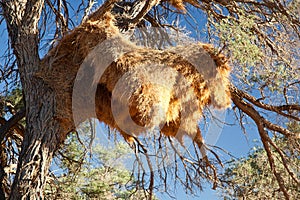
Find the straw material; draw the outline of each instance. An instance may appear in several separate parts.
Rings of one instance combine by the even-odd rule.
[[[185,5],[183,4],[188,3],[196,7],[200,5],[199,4],[197,0],[168,0],[168,3],[172,4],[171,5],[179,10],[185,11],[186,9],[185,10]]]
[[[122,37],[114,23],[114,17],[107,13],[97,20],[88,20],[65,36],[49,53],[42,61],[46,71],[42,77],[47,83],[52,85],[57,95],[57,105],[56,109],[57,119],[67,124],[73,123],[72,117],[72,92],[75,79],[79,69],[84,60],[99,43],[109,39],[113,45],[106,47],[103,51],[115,61],[109,65],[101,77],[92,77],[96,75],[88,75],[91,80],[97,80],[96,96],[91,95],[90,99],[95,98],[96,114],[98,119],[112,128],[118,130],[130,143],[134,140],[133,136],[137,136],[156,127],[160,127],[162,134],[175,137],[180,141],[185,134],[193,138],[198,135],[195,141],[202,139],[198,126],[199,121],[203,114],[203,108],[210,105],[219,109],[230,107],[229,80],[230,69],[224,56],[215,52],[214,48],[210,45],[200,43],[185,47],[175,47],[164,50],[156,50],[137,46]],[[189,62],[185,56],[180,54],[183,50],[189,54],[187,58],[191,58],[199,52],[206,52],[214,64],[215,68],[208,68]],[[82,106],[82,120],[93,116],[90,110]],[[82,100],[80,104],[85,104],[87,100]],[[98,69],[94,68],[96,74]]]

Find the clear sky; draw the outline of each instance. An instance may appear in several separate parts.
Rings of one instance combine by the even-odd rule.
[[[0,64],[1,68],[4,63],[3,59],[1,57],[7,48],[7,37],[6,26],[4,22],[3,21],[0,25]],[[5,83],[1,82],[0,84],[0,95],[4,95],[1,92],[3,92],[4,86],[5,88]]]

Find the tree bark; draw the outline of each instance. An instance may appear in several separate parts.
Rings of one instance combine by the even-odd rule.
[[[9,199],[43,199],[43,190],[45,185],[49,167],[54,153],[58,146],[62,144],[67,134],[73,130],[74,126],[72,118],[72,86],[79,66],[73,69],[71,63],[65,71],[66,66],[61,64],[57,66],[51,64],[51,52],[49,52],[50,56],[46,56],[42,61],[39,57],[38,50],[39,39],[38,36],[38,23],[44,1],[42,0],[21,1],[15,0],[8,0],[1,3],[13,49],[16,56],[23,90],[24,91],[25,107],[26,127],[16,173],[12,187]],[[104,3],[102,7],[91,16],[89,20],[96,20],[100,17],[101,18],[106,11],[111,9],[116,0],[111,0]],[[69,38],[65,44],[57,46],[57,49],[72,51],[72,55],[76,53],[73,48],[73,45],[68,46],[69,42],[74,42]],[[98,44],[98,37],[96,32],[95,41],[92,42],[92,47]],[[83,61],[86,52],[79,56],[79,63]],[[66,56],[65,60],[75,60]],[[64,69],[57,74],[60,69]]]
[[[40,0],[24,1],[11,0],[2,2],[2,7],[13,49],[16,56],[22,85],[24,92],[26,112],[26,128],[16,174],[11,190],[10,199],[43,199],[43,191],[50,163],[52,159],[53,153],[61,141],[60,133],[62,129],[60,122],[56,119],[54,110],[55,106],[55,95],[53,90],[41,79],[34,75],[40,70],[41,64],[38,52],[38,23],[43,5],[44,1]]]
[[[60,145],[60,138],[58,134],[60,130],[60,126],[59,122],[55,120],[53,109],[55,106],[55,101],[53,91],[45,86],[40,80],[34,80],[28,90],[26,97],[26,122],[27,126],[23,141],[21,153],[19,157],[18,166],[16,174],[11,191],[10,199],[39,199],[43,198],[43,190],[48,172],[49,166],[51,162],[53,154],[59,143]]]

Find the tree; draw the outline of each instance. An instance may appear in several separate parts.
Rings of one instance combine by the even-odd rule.
[[[275,180],[270,167],[267,162],[268,162],[267,154],[261,146],[257,147],[253,148],[248,157],[233,161],[228,166],[222,176],[224,184],[220,190],[221,196],[225,199],[283,199],[284,195],[280,192],[278,184]],[[299,185],[295,180],[291,178],[286,170],[284,165],[288,165],[291,170],[297,173],[299,166],[299,151],[295,151],[295,148],[293,147],[294,141],[286,141],[286,138],[279,137],[272,140],[277,146],[289,155],[286,163],[281,163],[279,158],[280,156],[273,148],[272,151],[276,158],[276,169],[281,172],[287,189],[292,199],[299,199]],[[295,123],[293,129],[299,129],[299,124],[298,128]]]
[[[6,63],[2,68],[3,80],[12,82],[11,87],[15,87],[13,80],[21,82],[25,105],[25,112],[21,109],[3,123],[1,127],[1,142],[6,150],[6,143],[11,136],[9,132],[18,132],[18,121],[25,117],[26,125],[20,153],[18,157],[18,166],[10,192],[10,199],[42,198],[49,166],[54,154],[61,146],[69,133],[75,130],[76,124],[90,117],[96,117],[111,127],[118,130],[131,145],[145,154],[150,170],[152,165],[144,140],[135,136],[121,128],[124,124],[118,124],[121,120],[115,120],[110,103],[113,95],[118,98],[116,104],[122,108],[122,94],[113,92],[114,87],[122,76],[128,72],[132,73],[127,80],[134,85],[134,79],[139,69],[150,70],[146,66],[148,60],[166,65],[169,73],[163,74],[164,78],[181,74],[190,84],[183,82],[166,91],[161,88],[138,81],[140,87],[130,100],[130,119],[145,128],[155,120],[159,123],[164,120],[150,115],[161,110],[152,110],[152,105],[159,101],[162,110],[167,112],[168,123],[162,124],[160,137],[170,144],[175,155],[181,162],[185,169],[185,179],[175,176],[191,191],[194,186],[201,187],[201,179],[213,180],[215,188],[218,181],[215,163],[220,163],[218,155],[204,144],[198,124],[204,110],[209,104],[221,109],[228,106],[230,97],[242,126],[246,115],[251,118],[257,127],[273,173],[285,198],[290,198],[281,174],[276,168],[272,147],[279,155],[283,164],[288,155],[271,140],[270,134],[275,132],[293,140],[299,138],[299,132],[288,130],[285,124],[287,120],[299,121],[299,75],[298,60],[299,35],[298,1],[223,1],[219,0],[211,1],[188,0],[184,1],[145,1],[141,0],[128,2],[108,0],[92,14],[83,16],[82,22],[76,29],[72,24],[70,3],[64,0],[50,1],[27,1],[2,0],[1,5],[1,17],[5,20],[9,37],[9,50],[5,53]],[[173,44],[168,39],[168,32],[162,30],[171,25],[170,20],[174,19],[172,13],[178,18],[185,17],[188,23],[200,10],[207,19],[209,41],[216,45],[195,44],[189,47],[175,47],[170,50],[158,50],[138,47],[123,39],[131,36],[135,27],[144,27],[148,25],[161,28],[155,33],[159,37],[156,47],[163,48],[165,43]],[[98,72],[93,68],[89,71],[83,71],[83,79],[91,88],[81,88],[81,92],[87,90],[87,94],[95,89],[97,97],[75,93],[74,89],[81,64],[87,61],[92,63],[88,56],[99,45],[108,40],[123,51],[120,58],[117,52],[118,48],[105,48],[105,55],[113,61],[102,77],[93,77]],[[192,158],[188,159],[174,146],[171,136],[175,136],[180,140],[183,135],[189,135],[196,145]],[[212,61],[214,67],[207,72],[203,71],[179,52],[189,52],[187,57],[192,58],[200,52]],[[230,86],[227,79],[229,68],[226,57],[231,57],[234,74]],[[45,43],[45,37],[48,32],[54,33],[53,43],[50,48],[42,48]],[[153,170],[150,171],[148,188],[151,192],[154,188]],[[89,11],[94,1],[79,5],[79,10],[84,7],[86,15]],[[184,102],[182,96],[174,96],[172,92],[191,98]],[[207,159],[207,152],[215,155],[215,159]],[[299,184],[298,178],[292,173],[288,174]],[[149,70],[143,75],[157,74]],[[195,107],[189,102],[200,102]],[[140,29],[140,33],[147,33],[145,29]],[[74,113],[74,104],[79,115]],[[54,21],[56,27],[49,27]],[[166,174],[160,176],[165,181]],[[284,170],[291,171],[287,165]],[[197,155],[203,154],[203,160]],[[90,108],[89,103],[97,108]],[[274,117],[282,119],[277,122]],[[122,112],[116,115],[122,117]],[[295,147],[299,149],[297,141]],[[177,165],[172,168],[178,170]]]
[[[129,146],[124,142],[116,144],[116,147],[106,147],[99,144],[94,146],[92,156],[87,156],[86,151],[86,147],[88,145],[81,142],[84,137],[77,138],[76,134],[69,135],[64,148],[59,151],[59,156],[55,157],[57,164],[54,170],[63,169],[62,173],[54,175],[54,172],[48,179],[45,191],[45,198],[48,199],[123,199],[129,199],[133,200],[138,199],[145,199],[147,195],[145,191],[138,190],[135,182],[132,178],[132,173],[123,166],[119,161],[121,159],[126,159],[126,155],[130,152]]]

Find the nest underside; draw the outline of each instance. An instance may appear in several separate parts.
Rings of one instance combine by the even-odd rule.
[[[215,52],[214,48],[210,45],[200,43],[188,46],[179,46],[164,50],[156,50],[149,48],[137,46],[122,37],[114,25],[112,16],[108,15],[97,21],[87,21],[64,37],[49,53],[43,60],[43,64],[51,69],[44,79],[52,84],[57,93],[57,117],[70,123],[70,116],[74,115],[74,101],[84,118],[92,116],[87,105],[89,101],[95,102],[96,117],[110,127],[119,131],[127,140],[131,140],[146,130],[150,130],[159,126],[162,134],[176,137],[180,140],[183,135],[193,136],[199,132],[198,123],[202,116],[204,106],[212,106],[218,109],[230,107],[229,80],[230,69],[223,55]],[[83,95],[81,100],[72,100],[73,87],[83,63],[95,63],[94,58],[89,55],[106,40],[110,40],[97,57],[100,61],[103,56],[110,58],[114,61],[107,66],[100,77],[96,77],[99,66],[92,64],[93,69],[81,76],[90,81],[90,86],[95,88],[96,92],[88,97]],[[212,67],[205,66],[205,62],[194,63],[195,59],[191,61],[187,58],[197,57],[200,52],[205,52],[213,63]],[[183,50],[188,57],[180,54]],[[61,87],[55,88],[56,84]]]

